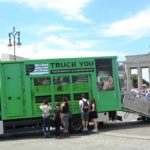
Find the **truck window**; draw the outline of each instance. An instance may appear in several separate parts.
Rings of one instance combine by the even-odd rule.
[[[107,90],[113,90],[114,88],[113,74],[112,71],[112,60],[110,59],[97,59],[96,62],[96,70],[97,84],[98,90],[106,91]]]

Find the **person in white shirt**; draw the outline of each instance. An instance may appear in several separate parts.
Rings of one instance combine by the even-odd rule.
[[[44,136],[46,137],[50,135],[50,110],[52,110],[52,107],[49,105],[47,100],[45,100],[44,103],[43,102],[40,106],[41,111],[42,110],[43,124]]]

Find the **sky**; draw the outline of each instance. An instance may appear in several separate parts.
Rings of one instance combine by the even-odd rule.
[[[124,61],[126,55],[135,55],[146,54],[150,52],[150,0],[0,0],[0,54],[14,54],[13,46],[8,48],[9,40],[8,34],[11,33],[15,34],[15,33],[20,31],[20,40],[22,44],[20,47],[16,47],[16,55],[32,59],[58,58],[67,57],[72,57],[117,56],[119,61]],[[17,43],[18,38],[16,33],[15,39]],[[11,41],[13,45],[13,36],[11,36]],[[13,32],[13,27],[15,27],[15,32]]]

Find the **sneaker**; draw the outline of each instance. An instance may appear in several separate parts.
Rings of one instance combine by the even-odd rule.
[[[88,133],[88,129],[87,128],[83,128],[82,132],[84,133]]]
[[[44,139],[45,137],[46,139],[46,135],[47,135],[45,131],[43,134]]]
[[[85,129],[86,133],[88,130],[86,127]]]
[[[82,131],[85,132],[85,128],[83,128]]]
[[[95,132],[98,132],[98,129],[94,129],[91,131]]]

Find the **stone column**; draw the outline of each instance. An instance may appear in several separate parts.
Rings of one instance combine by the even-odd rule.
[[[131,75],[131,71],[128,65],[126,65],[126,71],[127,85],[127,90],[130,90],[131,88],[131,81],[130,77]]]
[[[142,68],[140,67],[137,68],[138,76],[138,90],[141,90],[143,82],[142,79]]]
[[[148,80],[149,84],[149,88],[150,86],[150,65],[148,68],[149,78],[149,82]]]

